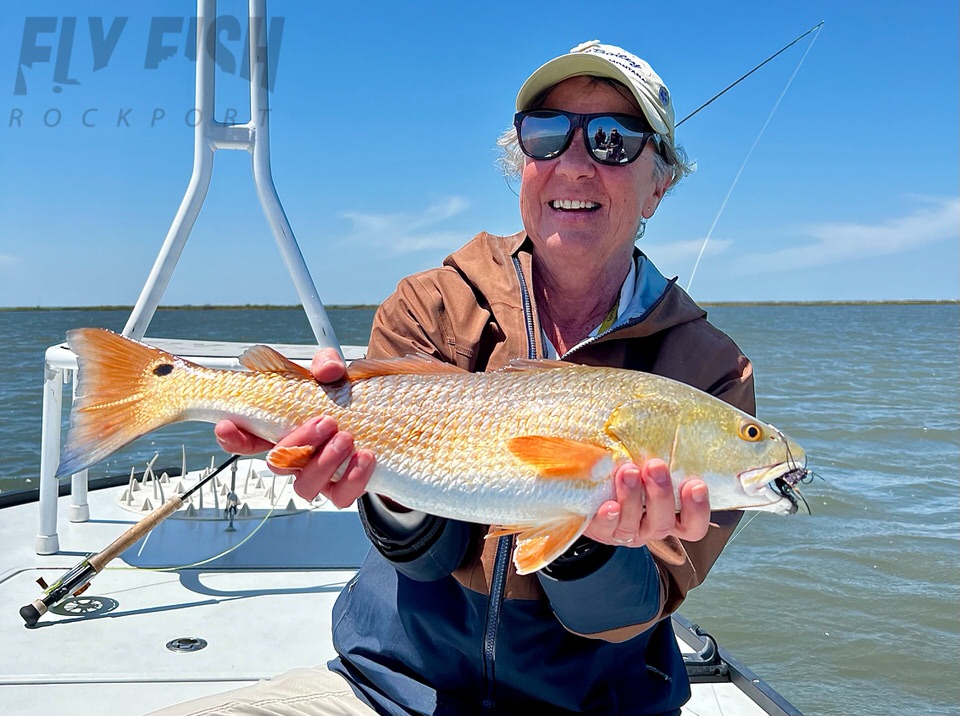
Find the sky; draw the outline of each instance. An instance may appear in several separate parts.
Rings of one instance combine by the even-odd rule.
[[[479,231],[509,234],[521,229],[515,182],[504,179],[496,164],[495,138],[511,123],[517,89],[536,67],[588,39],[619,45],[649,61],[671,89],[679,119],[821,20],[823,25],[678,128],[678,139],[698,168],[666,197],[638,245],[700,302],[960,299],[960,179],[958,175],[958,5],[956,0],[844,0],[629,3],[537,2],[320,2],[268,0],[273,78],[270,131],[273,180],[322,300],[329,305],[380,303],[404,275],[435,266]],[[189,182],[193,154],[194,64],[187,49],[195,2],[176,0],[154,3],[35,1],[0,4],[0,307],[133,305],[143,286]],[[294,304],[299,302],[258,202],[247,151],[218,151],[208,196],[160,305]],[[246,2],[222,0],[216,118],[247,120],[242,63]]]

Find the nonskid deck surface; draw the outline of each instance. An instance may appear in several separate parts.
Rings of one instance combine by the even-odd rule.
[[[87,591],[45,614],[36,627],[26,628],[17,612],[42,594],[37,578],[53,583],[88,554],[101,550],[144,514],[131,509],[125,486],[90,492],[90,521],[72,524],[62,517],[59,524],[61,551],[51,556],[36,555],[33,549],[37,525],[36,503],[0,509],[0,544],[4,545],[0,585],[0,713],[43,714],[68,711],[74,716],[105,713],[138,714],[197,696],[229,690],[294,668],[322,664],[333,656],[330,619],[333,603],[369,548],[355,511],[340,511],[328,503],[289,505],[292,493],[275,495],[273,512],[253,504],[245,519],[235,519],[232,532],[224,519],[214,519],[209,497],[198,519],[179,515],[161,524],[148,538],[135,544],[94,579]],[[731,683],[697,684],[684,714],[707,715],[764,713]],[[60,516],[67,514],[68,497],[61,497]]]

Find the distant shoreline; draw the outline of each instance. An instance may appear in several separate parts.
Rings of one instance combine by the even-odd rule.
[[[828,306],[861,305],[941,305],[960,304],[960,299],[905,299],[901,300],[828,300],[806,301],[704,301],[699,304],[705,307],[740,306]],[[297,305],[248,304],[244,305],[187,305],[158,307],[157,311],[235,310],[301,310],[303,306]],[[115,305],[102,305],[98,306],[40,306],[0,307],[0,312],[57,311],[132,311],[133,306]],[[379,306],[375,304],[352,304],[338,305],[332,304],[324,307],[329,310],[374,310]]]
[[[243,305],[202,305],[159,306],[156,311],[229,310],[302,310],[302,305],[247,304]],[[0,312],[51,311],[132,311],[133,306],[115,305],[97,305],[93,306],[50,306],[0,307]],[[350,304],[348,305],[325,305],[326,310],[374,310],[379,306],[375,304]]]

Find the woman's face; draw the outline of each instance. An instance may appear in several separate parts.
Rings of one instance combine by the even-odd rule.
[[[648,142],[638,160],[622,166],[602,165],[594,160],[585,148],[581,129],[577,129],[569,147],[558,157],[548,160],[536,160],[525,156],[520,193],[521,215],[525,229],[542,258],[545,252],[559,251],[574,266],[582,268],[603,266],[610,262],[625,262],[632,250],[641,219],[652,216],[669,184],[669,178],[658,181],[654,179],[654,142]],[[563,81],[552,88],[542,103],[543,109],[556,109],[579,113],[622,113],[643,116],[637,105],[610,85],[587,77],[575,77]]]

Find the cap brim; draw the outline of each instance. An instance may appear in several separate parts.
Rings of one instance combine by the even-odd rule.
[[[605,59],[597,55],[581,53],[574,53],[560,56],[546,63],[536,70],[523,84],[517,96],[516,103],[516,111],[523,111],[529,108],[533,101],[548,89],[569,78],[580,76],[590,76],[608,78],[618,81],[628,89],[636,100],[654,131],[663,134],[670,134],[657,109],[651,105],[650,100],[637,91],[629,77],[621,70]]]

